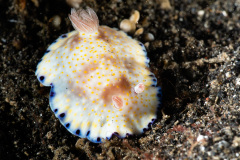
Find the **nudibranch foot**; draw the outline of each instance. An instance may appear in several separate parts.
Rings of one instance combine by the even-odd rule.
[[[91,142],[100,143],[104,139],[110,139],[114,133],[121,138],[134,134],[140,134],[150,126],[157,117],[157,112],[161,103],[162,94],[161,89],[157,86],[157,79],[148,67],[149,60],[147,56],[146,50],[143,44],[133,39],[123,32],[104,26],[99,26],[97,15],[92,9],[88,8],[85,10],[78,10],[72,9],[71,14],[69,17],[72,22],[73,26],[76,30],[62,35],[49,46],[38,66],[35,74],[40,82],[45,86],[51,86],[50,97],[50,107],[63,126],[71,133],[82,138],[88,138]]]

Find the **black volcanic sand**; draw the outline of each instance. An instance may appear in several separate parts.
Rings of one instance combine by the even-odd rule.
[[[155,74],[158,80],[158,84],[163,90],[163,106],[157,120],[148,131],[139,136],[132,136],[122,139],[115,137],[101,144],[94,144],[85,139],[81,139],[68,132],[55,117],[49,106],[49,87],[41,87],[35,75],[36,66],[47,48],[59,35],[73,30],[68,17],[71,8],[65,1],[55,0],[50,1],[44,0],[20,0],[6,1],[0,0],[0,11],[0,84],[1,88],[0,97],[0,159],[123,159],[197,159],[239,159],[240,153],[240,105],[239,101],[240,85],[240,1],[228,0],[210,1],[196,0],[171,0],[171,9],[161,4],[161,0],[157,3],[153,0],[128,0],[123,2],[119,0],[111,1],[98,1],[88,0],[81,3],[82,7],[91,6],[97,13],[101,24],[118,28],[121,20],[129,17],[134,9],[139,11],[141,16],[137,28],[144,27],[144,34],[136,38],[147,46],[148,55],[151,61],[150,68]],[[149,42],[144,38],[146,33],[152,33],[156,39]],[[61,25],[53,25],[52,21],[61,18]]]

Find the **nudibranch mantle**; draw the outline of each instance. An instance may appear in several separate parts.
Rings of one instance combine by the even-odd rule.
[[[87,10],[74,10],[73,8],[69,17],[73,25],[76,30],[66,34],[61,35],[54,43],[50,45],[41,61],[37,66],[36,75],[39,81],[45,86],[51,86],[50,97],[50,107],[62,124],[73,134],[83,138],[87,138],[91,141],[97,143],[102,142],[102,138],[110,138],[114,134],[121,138],[125,137],[129,134],[140,134],[156,119],[158,107],[161,103],[161,99],[162,93],[160,87],[156,87],[157,81],[154,74],[149,71],[148,66],[149,60],[146,56],[147,53],[144,46],[139,42],[126,35],[124,32],[104,26],[99,26],[97,16],[91,8],[87,8]]]

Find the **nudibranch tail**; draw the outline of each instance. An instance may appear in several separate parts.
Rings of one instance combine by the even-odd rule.
[[[70,21],[71,19],[72,24],[75,29],[76,30],[81,33],[81,32],[86,33],[91,33],[97,31],[99,26],[99,21],[97,16],[93,9],[92,9],[88,7],[87,8],[86,10],[81,9],[77,10],[73,8],[71,10],[71,14],[69,15]]]

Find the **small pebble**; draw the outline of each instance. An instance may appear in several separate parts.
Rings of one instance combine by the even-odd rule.
[[[35,7],[39,7],[39,1],[37,0],[31,0],[35,6]]]
[[[231,77],[231,73],[229,72],[228,72],[224,75],[226,75],[226,78],[230,78]]]
[[[129,33],[127,32],[132,33],[136,30],[136,25],[131,21],[127,19],[123,19],[125,20],[121,21],[120,25],[120,29],[123,30],[123,31]]]
[[[138,23],[140,16],[139,10],[138,12],[136,9],[130,17],[129,20],[134,23],[136,23],[134,24]]]
[[[52,139],[53,134],[52,133],[50,130],[49,133],[48,131],[46,135],[47,139]]]
[[[171,9],[172,8],[170,3],[169,0],[162,0],[160,1],[161,5],[161,9]]]
[[[136,24],[137,24],[140,17],[140,15],[139,11],[135,10],[132,15],[131,15],[129,19],[125,19],[121,21],[120,25],[120,29],[124,31],[125,32],[130,33],[134,33],[136,29]],[[139,32],[141,32],[140,30]]]
[[[232,146],[235,147],[236,147],[240,146],[240,137],[235,136],[233,140]]]
[[[54,15],[56,16],[52,17],[52,23],[53,27],[57,28],[60,27],[61,23],[61,17],[58,15]]]
[[[236,85],[240,86],[240,78],[236,78]]]
[[[198,13],[199,16],[203,16],[205,12],[204,10],[199,10]]]
[[[227,17],[228,15],[226,11],[222,11],[223,16]]]
[[[199,147],[202,152],[205,152],[205,147],[201,145],[200,147]]]
[[[223,140],[215,144],[216,147],[220,150],[221,150],[228,147],[229,145],[229,143],[227,141]]]
[[[68,4],[69,5],[72,7],[77,8],[79,8],[81,3],[82,3],[82,0],[66,0],[66,1]]]
[[[138,36],[142,34],[144,31],[144,29],[143,28],[139,28],[135,33],[134,36]]]
[[[144,40],[147,41],[153,41],[154,39],[154,35],[150,33],[148,33],[144,35]]]
[[[197,142],[200,142],[205,139],[209,139],[208,138],[207,136],[199,135],[197,138]]]

